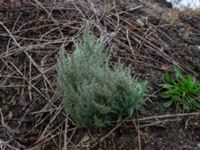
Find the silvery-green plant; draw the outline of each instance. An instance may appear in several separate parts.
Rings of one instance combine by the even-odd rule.
[[[65,57],[64,53],[64,49],[61,49],[59,58],[58,63],[58,93],[62,100],[64,107],[65,111],[69,114],[74,122],[80,127],[85,127],[89,126],[102,127],[109,124],[113,121],[119,121],[125,117],[132,116],[134,112],[143,108],[144,100],[145,95],[147,90],[146,86],[146,82],[139,82],[131,76],[130,69],[128,71],[124,71],[123,66],[119,61],[112,69],[109,66],[110,52],[103,52],[104,46],[103,38],[102,37],[95,39],[93,35],[89,31],[85,31],[83,37],[83,41],[77,44],[74,52],[71,57]]]

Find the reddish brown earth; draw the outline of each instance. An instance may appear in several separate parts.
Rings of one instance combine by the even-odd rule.
[[[150,150],[196,150],[200,149],[200,114],[194,110],[188,114],[184,114],[177,111],[175,106],[169,109],[163,108],[162,104],[164,101],[159,97],[160,89],[159,84],[163,82],[163,76],[166,70],[174,74],[173,65],[175,64],[180,66],[185,74],[190,74],[200,82],[200,15],[196,12],[189,9],[181,11],[171,8],[170,4],[159,1],[150,1],[144,0],[139,3],[132,3],[119,0],[105,3],[77,1],[49,1],[41,0],[39,1],[31,0],[14,3],[0,1],[0,106],[0,115],[1,119],[0,128],[0,145],[2,149],[63,149],[67,147],[67,149],[116,149],[131,150],[135,149]],[[56,68],[58,52],[61,46],[64,45],[68,53],[72,53],[74,47],[73,40],[80,40],[84,28],[86,24],[86,20],[90,21],[91,29],[96,36],[103,33],[107,41],[105,46],[113,48],[113,64],[120,58],[125,65],[131,65],[133,71],[133,75],[137,76],[139,80],[148,80],[149,84],[150,95],[147,100],[144,112],[140,112],[132,118],[128,118],[121,124],[114,123],[101,131],[96,131],[90,128],[86,129],[78,129],[71,121],[69,116],[64,113],[60,100],[56,93]]]

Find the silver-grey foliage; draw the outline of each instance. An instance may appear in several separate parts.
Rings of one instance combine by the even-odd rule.
[[[93,126],[100,127],[104,126],[108,124],[112,121],[120,120],[125,117],[132,116],[135,111],[141,109],[144,102],[144,98],[146,91],[146,82],[138,82],[131,76],[130,71],[124,71],[121,63],[116,64],[112,70],[109,66],[109,61],[110,57],[109,53],[103,53],[104,43],[102,37],[96,40],[90,33],[86,31],[83,36],[83,41],[77,45],[75,50],[72,56],[66,58],[64,55],[64,49],[61,50],[60,55],[58,62],[59,69],[58,70],[58,92],[63,102],[66,113],[70,114],[75,123],[80,127]]]

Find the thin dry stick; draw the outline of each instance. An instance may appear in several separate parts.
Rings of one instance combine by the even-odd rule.
[[[140,125],[138,120],[138,118],[136,123],[134,120],[135,123],[138,135],[138,146],[139,150],[142,150],[141,146],[141,142],[140,129]],[[137,112],[137,119],[138,117],[138,110]]]
[[[54,87],[53,89],[52,85],[44,73],[41,71],[36,63],[28,53],[27,51],[23,51],[32,63],[43,76],[46,81],[49,85],[52,90],[54,90]],[[18,48],[22,49],[22,46],[17,42],[15,38],[6,26],[1,22],[0,21],[0,25],[4,26],[3,27],[7,32],[13,40],[15,44],[16,44]]]
[[[175,114],[162,115],[158,116],[154,116],[142,118],[138,119],[139,122],[144,121],[148,121],[158,119],[172,118],[176,117],[180,117],[193,116],[200,116],[200,113],[199,112],[195,112],[193,113],[189,113]]]
[[[12,29],[12,32],[14,32],[16,25],[19,20],[19,17],[20,19],[21,15],[19,15],[16,20]],[[8,54],[9,46],[11,42],[11,38],[12,40],[11,36],[8,41],[7,47],[6,54]]]
[[[28,94],[29,92],[29,98],[32,102],[32,92],[30,84],[32,84],[32,74],[31,76],[32,68],[32,64],[30,60],[29,63],[29,81],[30,83],[28,87],[29,91]]]
[[[135,125],[136,131],[137,129],[138,142],[138,149],[141,150],[141,141],[140,132],[140,128],[137,120],[137,124],[135,119],[132,120],[134,127]]]
[[[168,56],[165,52],[163,52],[163,50],[156,46],[146,39],[142,37],[134,32],[129,31],[131,32],[131,33],[141,40],[147,43],[149,45],[145,45],[152,49],[157,50],[159,53],[160,51],[161,56],[169,62],[170,62],[178,66],[179,66],[177,62],[170,57],[169,58],[169,54]],[[120,18],[125,22],[131,27],[135,28],[134,25],[133,25],[130,23],[125,19]],[[126,29],[126,27],[122,26],[121,26],[125,31]],[[162,55],[163,54],[163,57]]]
[[[107,138],[117,129],[121,126],[123,122],[119,122],[121,123],[117,123],[117,125],[104,136],[100,138],[99,142],[101,143]],[[99,143],[97,142],[90,147],[93,148]],[[125,118],[125,120],[126,120],[126,119]],[[124,122],[125,122],[125,121],[124,120]]]
[[[57,21],[54,19],[49,11],[37,0],[35,0],[36,4],[38,4],[48,15],[57,26],[59,24],[58,21]]]
[[[48,129],[52,123],[60,113],[62,109],[62,106],[60,105],[56,113],[50,121],[48,125],[47,125],[38,139],[37,143],[38,142],[41,140],[43,140],[43,138],[45,135]],[[48,133],[46,136],[50,135],[52,133]]]
[[[64,137],[64,141],[63,150],[67,150],[67,139],[68,125],[68,115],[67,118],[65,120],[65,128]]]
[[[0,107],[0,112],[1,122],[2,126],[6,128],[8,130],[12,129],[8,126],[7,125],[4,121],[4,117],[1,109]]]
[[[129,44],[129,46],[131,50],[132,55],[134,56],[134,50],[131,44],[129,37],[129,32],[127,28],[126,33],[127,40]]]
[[[122,125],[122,121],[121,123],[119,123],[109,132],[103,137],[100,138],[100,142],[102,142],[107,138],[117,129]]]
[[[11,62],[9,63],[14,67],[18,74],[19,73],[22,77],[28,84],[32,86],[32,88],[36,90],[39,94],[45,98],[45,96],[41,93],[39,89],[38,89],[33,85],[30,83],[29,82],[26,78],[16,66]],[[1,59],[4,64],[11,70],[14,72],[12,68],[2,59]]]
[[[175,114],[165,115],[157,116],[147,117],[138,119],[139,125],[140,123],[140,128],[148,127],[157,125],[162,123],[171,122],[176,122],[181,120],[181,117],[186,117],[193,116],[200,117],[200,113],[196,112],[198,113],[193,113]],[[132,120],[127,121],[129,122]]]
[[[10,63],[15,69],[23,78],[28,84],[29,85],[34,89],[44,98],[46,98],[44,94],[37,88],[29,82],[29,81],[17,67],[11,62]]]

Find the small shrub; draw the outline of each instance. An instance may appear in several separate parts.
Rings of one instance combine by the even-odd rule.
[[[195,108],[200,110],[200,84],[193,79],[190,75],[186,76],[183,76],[179,68],[175,67],[176,74],[175,78],[171,75],[168,73],[165,74],[165,83],[161,85],[166,91],[162,93],[161,92],[161,97],[169,99],[168,101],[164,103],[165,108],[166,107],[169,107],[173,105],[174,103],[181,107],[181,110],[185,112],[189,112],[192,108]]]
[[[83,36],[83,41],[78,44],[72,56],[66,58],[64,55],[64,49],[61,50],[60,57],[58,61],[58,92],[62,99],[66,113],[70,114],[74,122],[80,127],[92,126],[101,127],[107,125],[112,121],[116,121],[128,116],[132,116],[135,111],[141,109],[144,102],[144,98],[146,91],[146,83],[144,82],[140,83],[131,77],[130,68],[126,73],[123,69],[123,65],[120,63],[114,66],[113,71],[109,66],[109,62],[110,57],[109,52],[103,53],[104,46],[102,37],[96,40],[94,38],[90,33],[86,31]]]

